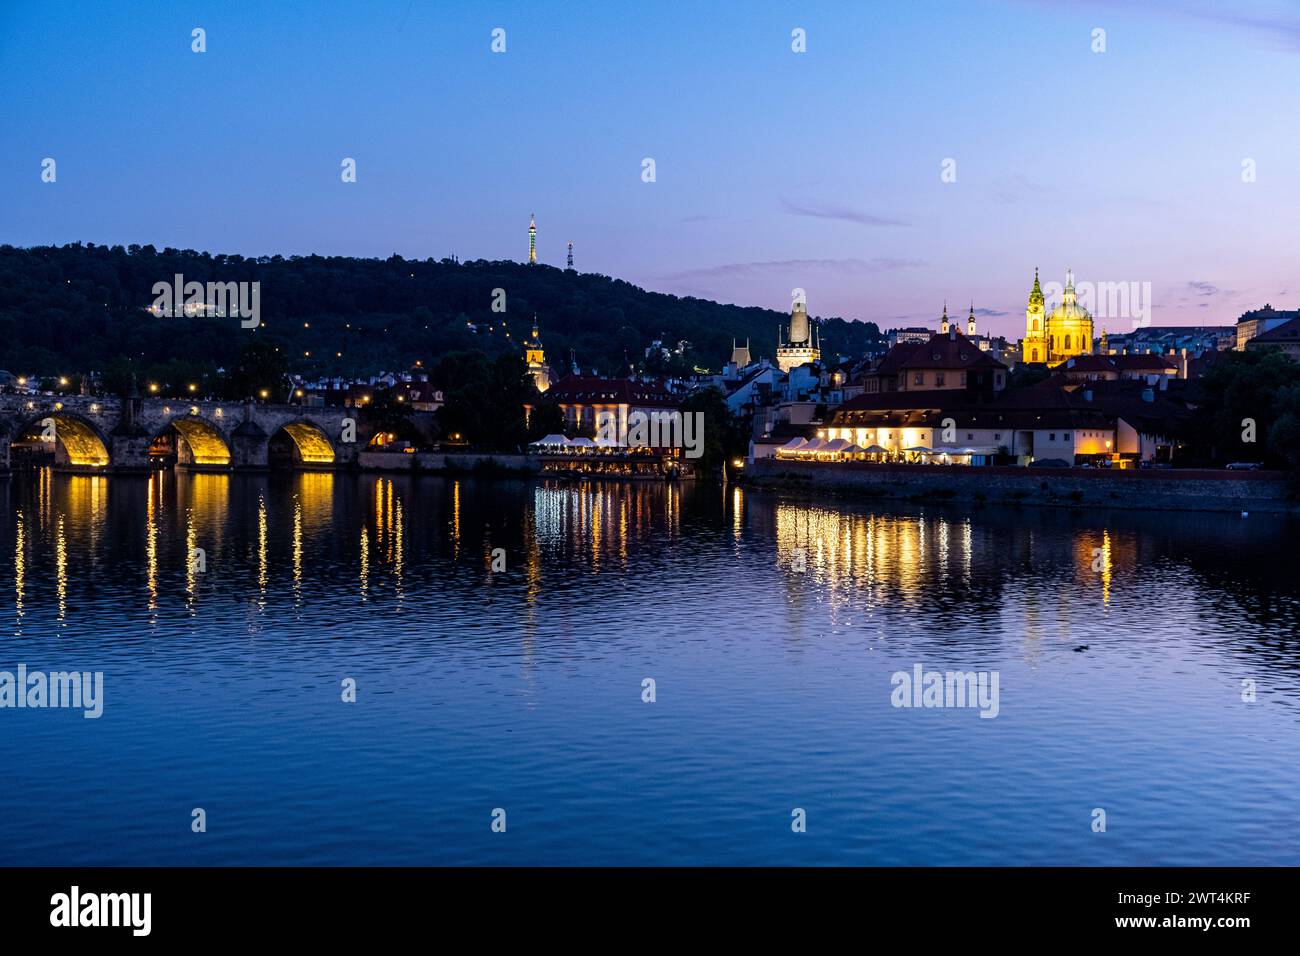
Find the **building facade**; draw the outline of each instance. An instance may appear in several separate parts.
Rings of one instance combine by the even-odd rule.
[[[1022,341],[1021,361],[1030,364],[1058,365],[1075,356],[1092,353],[1093,319],[1089,311],[1078,304],[1072,271],[1067,271],[1067,279],[1061,303],[1048,313],[1037,270],[1026,309],[1026,334]]]

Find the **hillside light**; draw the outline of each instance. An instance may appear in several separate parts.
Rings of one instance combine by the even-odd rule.
[[[192,393],[196,392],[198,387],[196,383],[190,383],[188,386],[188,390]]]
[[[266,399],[268,396],[268,390],[263,389],[258,393],[262,399]]]
[[[155,383],[150,383],[148,387],[151,393],[157,393],[160,387]]]
[[[65,377],[60,376],[59,381],[60,386],[67,386],[69,380]]]

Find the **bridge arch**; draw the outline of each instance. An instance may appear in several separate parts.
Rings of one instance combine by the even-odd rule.
[[[331,467],[337,462],[337,455],[333,444],[328,435],[319,425],[307,419],[300,419],[282,424],[270,438],[270,462],[313,467]]]
[[[14,445],[34,446],[36,442],[44,441],[52,429],[56,465],[87,470],[107,469],[111,462],[110,442],[95,424],[78,414],[64,409],[57,409],[26,416],[12,432],[10,448],[11,459]],[[47,423],[53,423],[53,429],[48,428]]]
[[[221,429],[213,421],[198,415],[191,414],[172,418],[158,435],[154,436],[153,444],[173,429],[180,438],[176,450],[178,464],[185,467],[210,468],[227,468],[232,465],[233,457],[230,445]]]

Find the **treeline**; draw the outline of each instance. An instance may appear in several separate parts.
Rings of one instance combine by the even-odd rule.
[[[567,371],[572,353],[583,370],[615,375],[630,370],[658,374],[689,371],[695,366],[716,371],[730,357],[733,340],[749,340],[753,355],[773,358],[777,328],[788,317],[782,312],[649,292],[617,279],[513,262],[386,259],[308,256],[254,258],[134,245],[125,247],[75,243],[59,247],[0,248],[0,368],[23,374],[62,375],[102,370],[115,359],[129,359],[143,377],[173,376],[182,362],[185,376],[201,376],[234,363],[251,340],[281,351],[290,372],[352,376],[407,368],[419,360],[427,366],[453,351],[478,350],[490,355],[519,350],[537,315],[549,363]],[[144,310],[155,300],[154,285],[180,275],[188,282],[260,282],[260,328],[244,329],[236,318],[156,317]],[[881,339],[875,323],[825,319],[821,331],[824,355],[858,356]],[[645,351],[653,340],[660,340],[670,356]],[[493,303],[504,301],[505,312],[493,311]]]

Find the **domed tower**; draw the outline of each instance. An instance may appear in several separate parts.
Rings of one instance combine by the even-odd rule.
[[[940,325],[940,333],[946,336],[949,332],[950,326],[950,321],[946,309],[946,301],[944,304]]]
[[[1048,361],[1048,347],[1046,335],[1045,299],[1041,287],[1037,268],[1029,297],[1026,315],[1026,333],[1022,343],[1021,361],[1025,363],[1044,363]]]
[[[1093,320],[1089,311],[1078,305],[1072,270],[1067,270],[1066,283],[1061,302],[1048,316],[1046,322],[1049,352],[1048,362],[1052,365],[1059,364],[1077,355],[1090,354],[1092,350]]]

